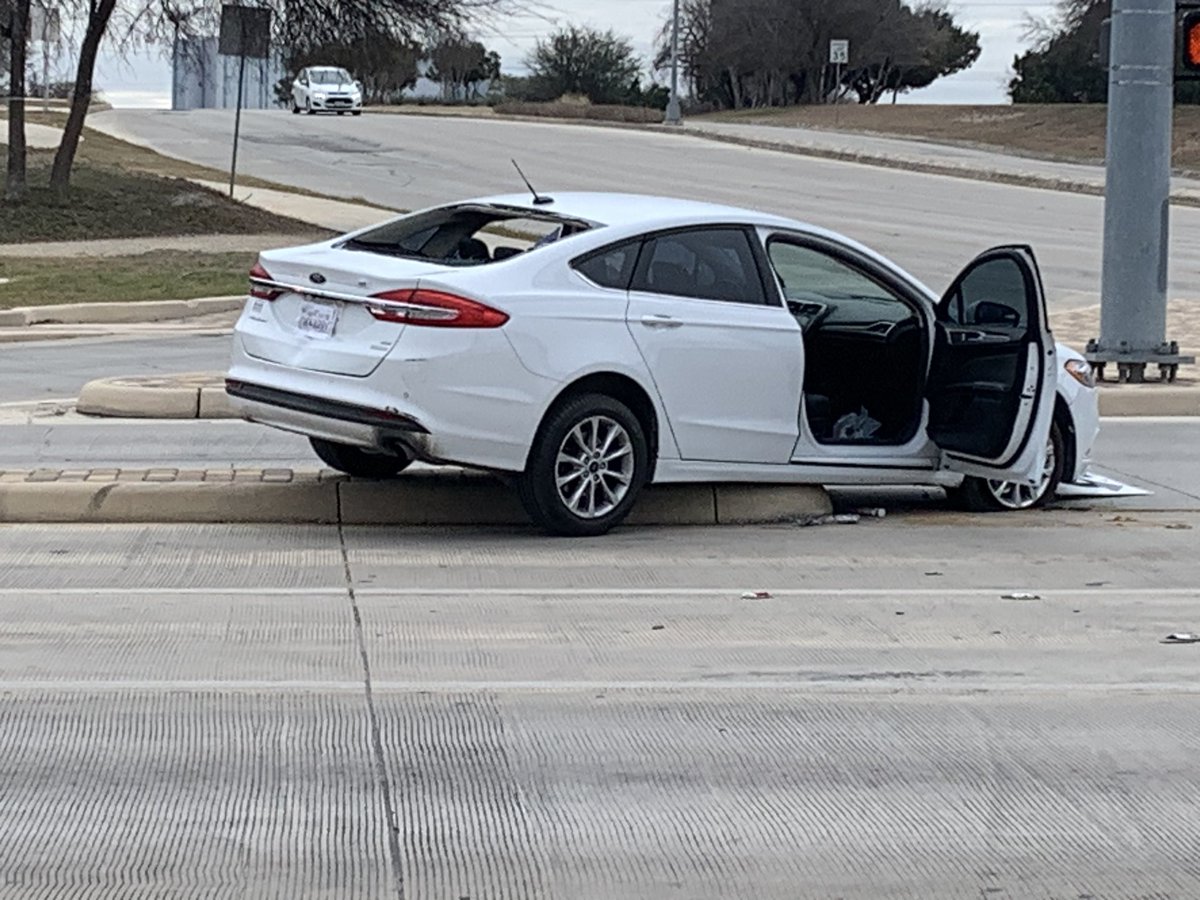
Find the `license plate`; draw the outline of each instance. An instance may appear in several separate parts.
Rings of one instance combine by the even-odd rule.
[[[338,320],[339,310],[338,305],[307,300],[302,302],[297,322],[297,329],[308,336],[322,339],[332,337]]]

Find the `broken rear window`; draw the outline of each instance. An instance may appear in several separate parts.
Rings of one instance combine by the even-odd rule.
[[[434,261],[449,265],[471,266],[488,264],[532,251],[540,247],[591,229],[595,224],[552,214],[541,214],[522,209],[483,205],[458,205],[410,215],[369,230],[347,240],[342,246],[347,249]]]

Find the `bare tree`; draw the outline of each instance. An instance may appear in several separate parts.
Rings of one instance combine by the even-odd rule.
[[[10,17],[7,30],[10,40],[10,64],[7,169],[6,177],[5,198],[11,200],[20,199],[26,191],[26,171],[25,96],[26,87],[25,80],[31,0],[14,0],[9,7]]]

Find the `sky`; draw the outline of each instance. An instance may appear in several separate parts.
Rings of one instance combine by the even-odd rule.
[[[1048,18],[1054,13],[1055,0],[950,0],[949,7],[961,24],[981,33],[981,57],[970,70],[939,80],[926,89],[901,96],[900,102],[985,104],[1007,102],[1005,88],[1013,59],[1029,42],[1025,35],[1029,16]],[[670,0],[543,0],[541,15],[502,18],[481,29],[477,36],[502,55],[504,71],[516,73],[522,70],[521,61],[537,39],[566,24],[578,24],[610,29],[630,38],[640,55],[650,58],[657,33],[670,13]],[[170,80],[169,65],[161,50],[145,52],[125,61],[112,52],[102,52],[96,83],[114,105],[169,106]]]

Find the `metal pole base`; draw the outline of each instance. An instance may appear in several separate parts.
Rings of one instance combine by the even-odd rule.
[[[1098,381],[1104,381],[1106,366],[1114,363],[1117,368],[1117,383],[1146,383],[1146,369],[1148,365],[1157,365],[1159,382],[1171,383],[1176,380],[1179,364],[1195,364],[1195,356],[1180,354],[1177,342],[1165,342],[1155,351],[1134,351],[1123,341],[1115,348],[1102,346],[1097,338],[1088,342],[1084,356],[1095,368]]]

